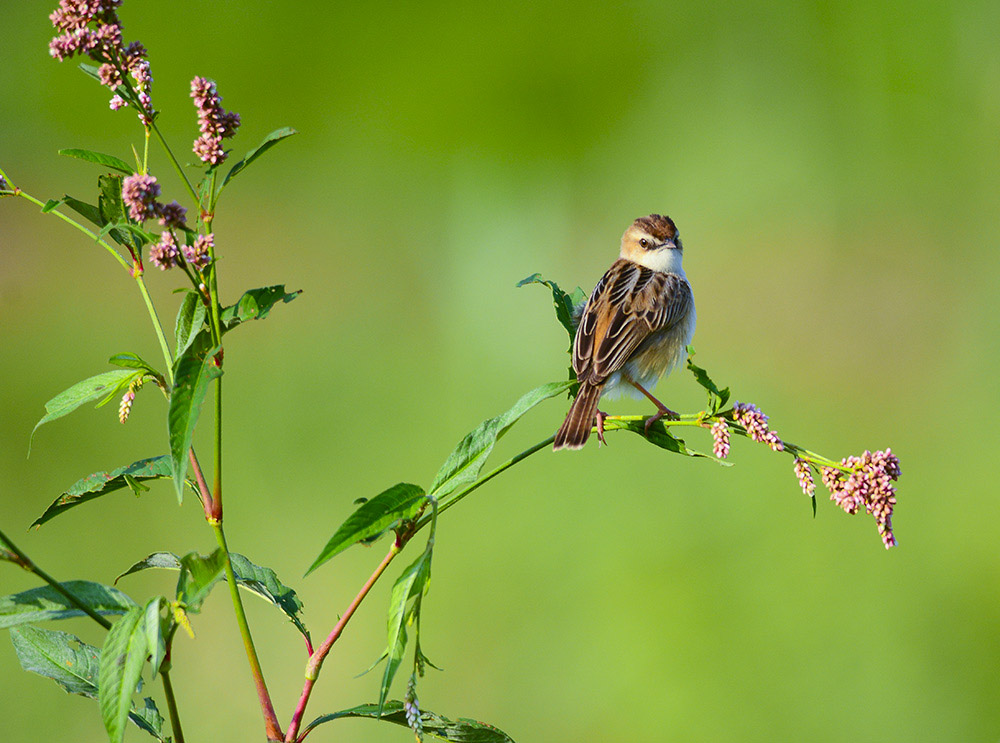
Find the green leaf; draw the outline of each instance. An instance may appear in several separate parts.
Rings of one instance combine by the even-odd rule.
[[[415,618],[413,610],[407,610],[407,605],[410,600],[422,595],[427,591],[430,575],[432,543],[428,542],[424,552],[406,569],[393,586],[387,620],[388,637],[386,650],[387,660],[382,680],[379,699],[380,710],[388,696],[389,688],[401,662],[407,640],[406,626]]]
[[[261,144],[247,153],[244,157],[231,168],[222,183],[220,190],[226,186],[232,179],[246,168],[255,160],[280,141],[297,133],[297,131],[289,127],[285,127],[272,132],[265,137]]]
[[[54,680],[68,692],[93,699],[98,699],[98,686],[100,649],[83,642],[72,634],[28,625],[12,629],[10,635],[21,666],[25,670]],[[162,733],[163,720],[151,699],[146,699],[142,708],[133,707],[128,718],[139,727],[161,741],[169,741]]]
[[[156,552],[141,560],[116,577],[114,583],[117,584],[119,580],[129,575],[151,568],[158,568],[179,570],[182,566],[180,558],[174,554],[169,552]]]
[[[49,213],[56,208],[65,202],[65,198],[63,199],[48,199],[42,209],[42,213]]]
[[[246,291],[236,304],[223,309],[220,318],[221,324],[224,332],[228,331],[245,321],[252,320],[265,319],[272,307],[279,302],[288,303],[301,294],[301,289],[287,294],[283,284]]]
[[[127,386],[135,378],[142,375],[130,369],[119,369],[102,373],[79,382],[45,403],[46,415],[41,418],[35,426],[32,432],[32,437],[40,426],[64,416],[81,406],[91,401],[110,399],[123,383]]]
[[[92,223],[102,228],[105,223],[102,219],[99,211],[97,207],[69,196],[65,195],[60,201],[68,206]]]
[[[122,196],[122,189],[123,177],[119,175],[103,175],[98,178],[99,195],[98,206],[102,226],[110,226],[108,231],[113,240],[124,246],[129,246],[139,249],[143,244],[141,239],[129,239],[130,227],[128,214]]]
[[[310,639],[309,633],[300,617],[304,605],[294,590],[283,584],[272,569],[256,565],[244,556],[237,553],[229,553],[237,584],[276,606],[283,612],[306,639]]]
[[[684,441],[673,436],[662,422],[654,423],[646,434],[644,421],[628,421],[609,419],[605,421],[605,430],[625,430],[630,431],[642,437],[651,443],[669,451],[686,456],[698,458],[706,458],[722,466],[732,466],[731,462],[711,456],[687,447]]]
[[[204,326],[207,313],[207,308],[199,293],[194,291],[187,291],[179,309],[175,325],[175,356],[181,356],[187,349]]]
[[[237,553],[230,553],[230,557],[238,585],[278,607],[307,639],[311,637],[300,616],[303,606],[295,591],[282,583],[272,569],[256,565],[244,556]],[[149,568],[180,569],[182,565],[180,558],[170,552],[157,552],[138,562],[116,578],[114,583],[126,576]],[[227,579],[224,573],[222,579]]]
[[[132,699],[140,680],[142,668],[148,652],[148,646],[143,619],[145,614],[143,609],[136,607],[128,612],[111,627],[101,650],[99,665],[98,699],[104,723],[111,743],[122,743],[126,721],[133,706]]]
[[[688,354],[686,365],[689,370],[693,373],[698,384],[707,390],[708,394],[708,402],[709,412],[715,414],[726,405],[730,397],[730,391],[729,387],[720,390],[704,369],[694,364],[691,358],[695,355],[694,346],[688,346],[687,350]]]
[[[85,612],[78,608],[52,586],[45,585],[14,594],[0,597],[0,629],[27,623],[86,616]],[[79,601],[96,613],[103,615],[123,614],[138,606],[131,598],[116,588],[88,581],[68,581],[60,584]]]
[[[337,530],[306,573],[306,576],[322,564],[352,545],[382,533],[398,521],[412,518],[425,501],[425,494],[421,486],[405,483],[399,483],[386,490],[360,506]]]
[[[161,612],[167,603],[164,597],[160,596],[149,600],[144,608],[144,616],[143,623],[152,674],[158,673],[166,654],[166,644],[163,623],[161,619]]]
[[[495,444],[517,420],[538,403],[567,391],[573,383],[569,381],[562,381],[543,385],[525,394],[507,412],[485,421],[463,438],[438,472],[429,490],[430,495],[440,499],[464,485],[476,480]]]
[[[162,455],[155,457],[144,459],[108,472],[98,472],[81,479],[56,499],[32,525],[37,527],[69,509],[126,487],[132,487],[132,482],[171,478],[171,462],[168,456]]]
[[[182,569],[178,580],[177,593],[178,599],[184,603],[187,610],[192,613],[200,611],[201,606],[216,583],[222,578],[225,564],[225,555],[220,547],[208,556],[202,556],[195,552],[189,553],[180,559]]]
[[[576,308],[586,302],[587,296],[581,287],[577,287],[572,293],[568,294],[560,288],[556,282],[544,279],[540,273],[536,273],[518,282],[517,288],[531,284],[540,284],[548,287],[551,291],[557,318],[560,323],[567,331],[570,341],[570,351],[572,348],[576,331]]]
[[[52,679],[70,693],[96,698],[99,661],[99,649],[84,643],[76,636],[65,632],[39,628],[30,625],[10,630],[10,635],[21,666],[25,670]]]
[[[133,171],[129,165],[117,157],[84,149],[79,149],[71,148],[58,150],[58,154],[91,162],[117,170],[127,175],[131,175]]]
[[[497,728],[485,723],[463,718],[451,720],[428,710],[421,710],[421,721],[424,733],[455,743],[514,743],[513,739]],[[373,704],[361,705],[317,718],[304,728],[303,737],[320,724],[342,718],[367,718],[380,720],[409,728],[403,703],[399,701],[394,700],[385,702],[380,714],[379,705]]]
[[[222,375],[222,371],[215,363],[214,358],[217,348],[213,347],[208,332],[202,332],[175,362],[174,375],[174,386],[170,396],[168,416],[168,432],[173,477],[178,499],[182,501],[184,481],[188,465],[188,453],[191,447],[195,427],[211,381]]]
[[[145,370],[156,376],[160,376],[155,368],[136,354],[128,352],[116,354],[109,358],[109,363],[113,365],[125,368]]]

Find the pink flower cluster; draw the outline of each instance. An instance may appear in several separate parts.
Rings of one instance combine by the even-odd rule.
[[[724,419],[720,418],[712,425],[711,432],[713,439],[713,452],[716,457],[720,459],[726,459],[730,451],[730,435],[728,425]]]
[[[152,81],[146,48],[138,41],[123,45],[122,28],[116,12],[122,0],[60,0],[59,7],[49,16],[54,26],[62,34],[52,39],[49,45],[49,54],[59,61],[84,53],[100,64],[98,72],[101,83],[115,91],[123,84],[122,71],[126,72],[133,78],[140,119],[147,125],[155,114],[151,104],[150,91]],[[112,109],[117,110],[130,104],[116,92],[109,103]]]
[[[892,531],[891,517],[896,500],[894,483],[901,475],[898,457],[892,454],[891,449],[873,452],[866,451],[859,457],[849,456],[841,461],[844,466],[851,468],[851,472],[847,473],[833,467],[822,468],[823,482],[831,493],[831,498],[849,514],[857,513],[861,508],[874,517],[884,544],[887,549],[897,544]]]
[[[814,497],[816,486],[809,463],[802,458],[796,457],[794,465],[794,469],[796,476],[803,491],[809,497]]]
[[[757,406],[750,403],[735,402],[733,408],[733,417],[734,421],[744,427],[748,435],[752,440],[767,444],[773,451],[783,451],[784,445],[776,433],[768,428],[768,417]]]
[[[196,104],[201,135],[194,142],[193,151],[205,164],[216,165],[224,161],[227,155],[222,146],[223,139],[233,137],[240,124],[240,114],[224,110],[214,82],[202,77],[195,77],[191,83],[191,96]]]

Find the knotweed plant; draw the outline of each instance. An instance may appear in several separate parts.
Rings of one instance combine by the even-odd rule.
[[[300,295],[279,285],[247,290],[230,304],[219,293],[217,250],[227,239],[212,228],[223,190],[269,149],[296,132],[278,128],[223,173],[230,152],[224,146],[240,128],[240,116],[223,108],[215,81],[196,76],[189,85],[198,132],[189,148],[201,164],[182,168],[178,151],[159,132],[152,94],[153,77],[146,47],[136,40],[125,44],[118,0],[62,0],[50,18],[57,32],[48,49],[55,59],[89,58],[80,68],[111,91],[110,110],[135,113],[143,143],[131,161],[89,150],[65,149],[59,153],[97,167],[96,194],[90,201],[69,196],[43,201],[17,186],[18,178],[0,170],[0,194],[31,203],[73,227],[123,269],[122,276],[135,284],[163,358],[152,363],[129,351],[112,353],[108,369],[77,383],[49,400],[35,429],[90,403],[118,402],[118,421],[127,423],[141,391],[165,396],[168,437],[146,458],[83,478],[59,495],[32,524],[37,527],[110,493],[128,489],[140,495],[153,480],[171,480],[179,502],[188,491],[198,498],[218,548],[209,555],[155,551],[124,568],[120,578],[155,567],[177,572],[176,588],[171,593],[136,599],[119,588],[81,579],[63,581],[51,576],[0,531],[0,560],[22,567],[40,579],[39,587],[0,598],[0,626],[7,627],[23,668],[52,679],[69,692],[96,699],[110,742],[122,742],[128,722],[161,741],[184,741],[182,718],[170,680],[175,638],[189,635],[211,589],[226,582],[269,741],[301,741],[320,724],[348,717],[372,718],[402,726],[419,741],[429,736],[452,741],[508,742],[512,739],[494,726],[461,718],[450,720],[423,707],[416,690],[430,663],[420,644],[421,615],[428,588],[438,520],[446,511],[498,475],[554,442],[551,436],[486,472],[485,465],[496,443],[524,415],[545,400],[577,391],[574,376],[527,391],[510,409],[481,423],[458,443],[428,487],[399,482],[361,504],[336,531],[308,569],[309,574],[355,544],[387,539],[387,552],[318,646],[302,618],[302,601],[273,571],[230,549],[224,531],[222,456],[222,394],[226,335],[248,321],[265,319],[272,309]],[[687,366],[708,397],[706,409],[655,423],[646,433],[642,416],[607,416],[604,429],[630,431],[667,452],[728,463],[731,435],[743,436],[793,458],[793,473],[815,509],[816,474],[845,512],[872,514],[886,548],[895,545],[891,522],[900,463],[889,449],[833,461],[779,437],[757,405],[735,402],[689,359]],[[306,710],[324,662],[366,596],[408,546],[413,560],[394,581],[387,614],[387,638],[375,702],[321,715],[306,724]],[[282,721],[262,672],[241,594],[250,592],[271,603],[303,638],[306,670],[298,700]],[[172,281],[182,287],[170,340],[146,288],[146,258],[157,281]],[[107,630],[101,647],[91,646],[70,633],[39,627],[42,621],[87,617]],[[558,319],[573,339],[575,310],[584,298],[581,289],[569,294],[535,274],[519,284],[542,283],[551,289]],[[214,436],[208,467],[192,446],[195,427],[209,398]],[[713,455],[699,453],[674,434],[681,428],[704,429]],[[183,186],[178,200],[165,193],[155,173],[171,167]],[[393,681],[408,654],[411,671],[401,700],[390,699]],[[144,678],[161,683],[169,725],[151,696],[143,697]],[[167,101],[182,97],[180,91],[165,91]],[[149,150],[152,140],[162,153],[160,159]]]

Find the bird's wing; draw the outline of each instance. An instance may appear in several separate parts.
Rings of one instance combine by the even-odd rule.
[[[657,272],[625,259],[618,259],[599,281],[586,305],[574,342],[573,365],[579,379],[599,384],[624,365],[636,349],[651,333],[668,329],[685,316],[690,309],[692,299],[689,285],[681,275]]]

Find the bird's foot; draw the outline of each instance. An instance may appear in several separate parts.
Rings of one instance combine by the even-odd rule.
[[[595,416],[595,425],[599,442],[599,447],[601,444],[608,445],[604,437],[604,424],[607,414],[599,410],[598,410]]]
[[[665,407],[661,407],[656,414],[647,419],[644,428],[645,434],[648,438],[650,428],[652,425],[663,418],[670,420],[677,420],[681,417],[678,413]]]

